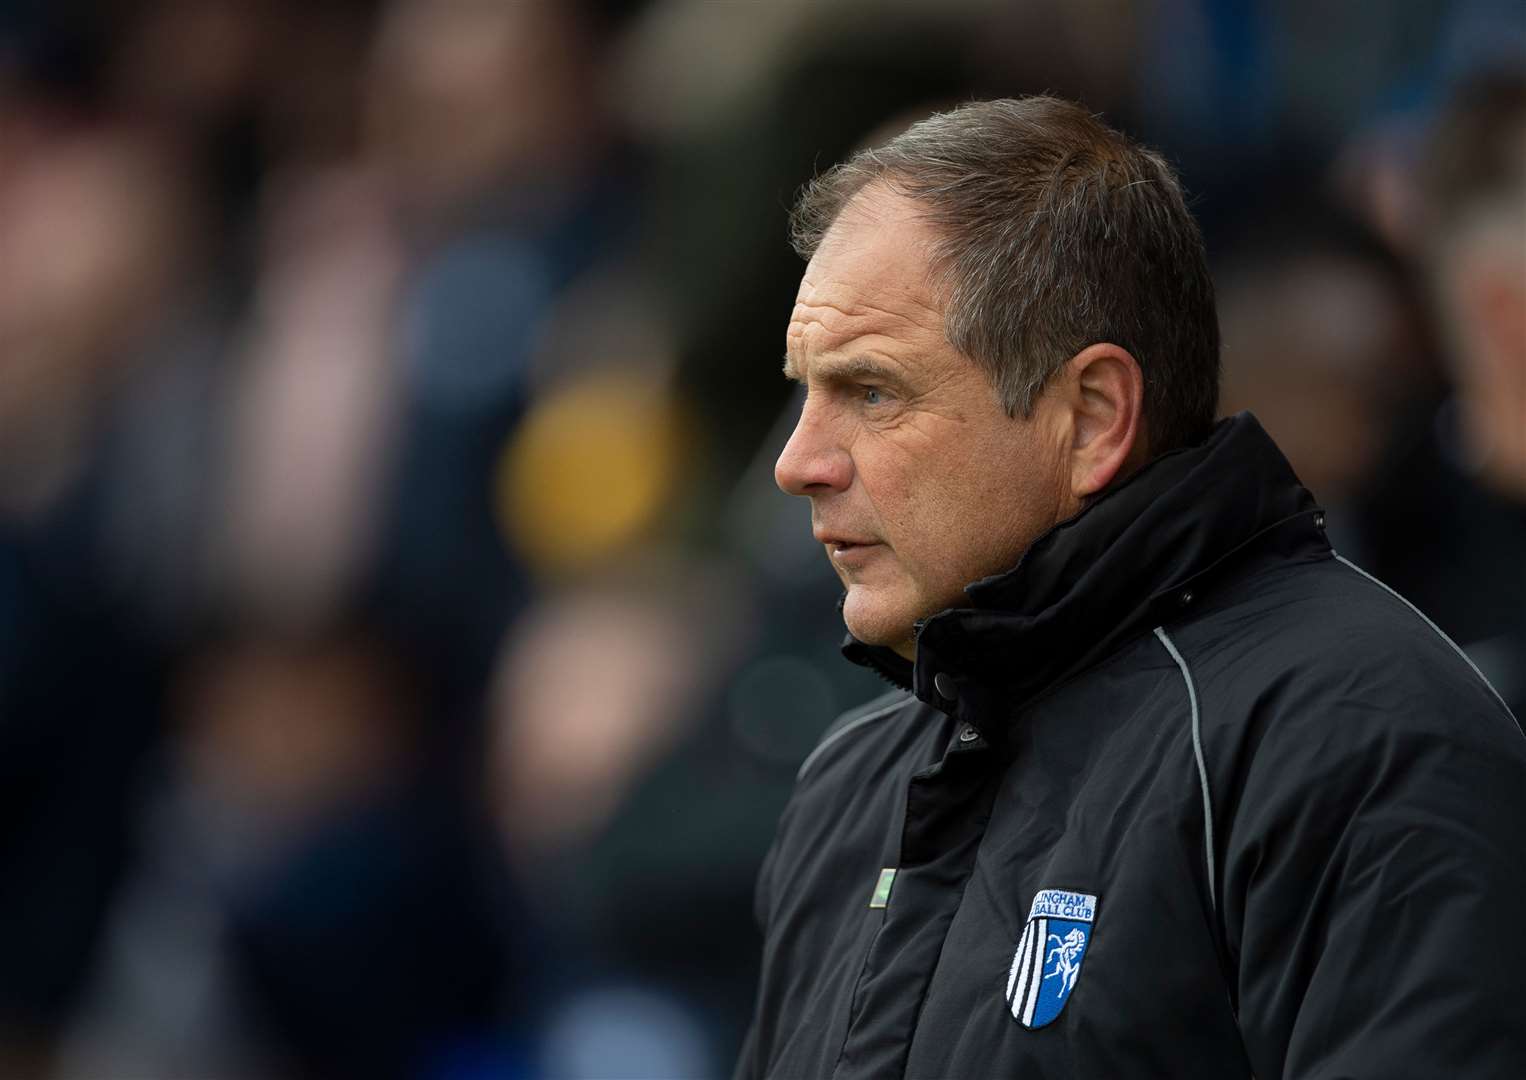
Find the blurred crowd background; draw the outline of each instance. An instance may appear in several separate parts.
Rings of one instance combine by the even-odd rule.
[[[1520,709],[1526,702],[1526,9],[1467,0],[7,0],[0,31],[0,1076],[70,1080],[203,1077],[694,1078],[726,1076],[746,1023],[757,968],[752,881],[800,762],[827,721],[881,688],[838,656],[837,582],[809,536],[809,511],[772,488],[772,463],[798,407],[778,369],[799,266],[786,241],[786,207],[814,171],[936,109],[974,98],[1050,90],[1082,101],[1177,162],[1210,242],[1226,343],[1224,409],[1254,409],[1326,507],[1337,546],[1424,607]]]

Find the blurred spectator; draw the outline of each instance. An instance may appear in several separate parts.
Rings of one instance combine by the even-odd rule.
[[[0,513],[18,520],[42,515],[60,500],[85,467],[102,412],[154,335],[165,331],[166,314],[191,264],[194,222],[175,160],[154,142],[128,131],[104,131],[52,139],[23,160],[0,191],[0,319],[0,343],[6,362],[0,369]]]
[[[1448,334],[1464,455],[1483,485],[1519,502],[1526,502],[1526,335],[1526,139],[1526,76],[1487,77],[1460,90],[1439,123],[1427,157],[1425,180],[1430,218],[1428,239],[1437,305]]]
[[[401,243],[372,177],[336,172],[301,178],[271,192],[248,350],[230,379],[223,499],[210,540],[215,585],[238,610],[279,625],[300,628],[331,619],[352,601],[372,563],[398,409],[393,346],[393,314],[403,269]]]
[[[139,762],[158,736],[161,673],[154,621],[132,603],[144,595],[144,538],[166,522],[160,488],[139,484],[150,472],[133,403],[168,369],[208,348],[198,315],[197,275],[203,247],[195,186],[171,146],[130,126],[80,125],[61,130],[32,129],[21,155],[0,171],[0,472],[0,741],[5,807],[0,842],[0,1046],[24,1045],[43,1055],[75,1000],[108,898],[129,856],[127,819]],[[117,511],[125,499],[137,500],[134,530],[123,530]],[[168,552],[184,534],[157,535]]]
[[[671,595],[655,601],[636,594],[620,595],[610,583],[580,595],[567,595],[523,623],[509,643],[499,681],[490,786],[506,841],[526,861],[583,845],[591,833],[603,828],[627,796],[631,783],[671,746],[685,721],[692,719],[696,695],[722,657],[697,634],[696,619],[683,619]]]
[[[1427,219],[1422,255],[1444,341],[1453,392],[1437,412],[1406,434],[1382,482],[1372,489],[1366,512],[1372,539],[1371,569],[1425,611],[1469,653],[1519,715],[1526,709],[1526,574],[1521,555],[1526,549],[1526,78],[1517,72],[1482,77],[1460,86],[1439,117],[1423,161]]]
[[[395,0],[383,14],[368,87],[371,148],[399,203],[412,257],[398,306],[403,432],[394,467],[393,500],[385,526],[379,587],[387,604],[461,703],[480,694],[509,616],[527,597],[528,583],[494,518],[495,467],[530,401],[533,361],[554,317],[580,318],[557,303],[576,282],[624,253],[638,204],[639,163],[613,122],[605,89],[605,63],[621,24],[600,3],[482,3],[475,0]]]
[[[1365,543],[1354,508],[1375,475],[1392,438],[1393,421],[1433,395],[1431,343],[1419,302],[1406,270],[1388,250],[1352,222],[1306,200],[1283,201],[1282,206],[1249,214],[1256,224],[1242,229],[1215,270],[1223,343],[1222,413],[1251,409],[1277,441],[1299,477],[1329,513],[1329,529],[1336,546],[1357,559]]]
[[[61,1056],[59,1075],[250,1075],[269,1069],[270,1039],[254,1022],[257,1013],[232,962],[230,939],[262,880],[281,869],[290,849],[323,820],[341,815],[384,776],[398,772],[409,706],[397,697],[398,673],[363,642],[342,639],[308,644],[244,635],[206,644],[184,665],[174,693],[175,739],[157,771],[152,800],[138,820],[136,865],[116,902],[84,1006]]]

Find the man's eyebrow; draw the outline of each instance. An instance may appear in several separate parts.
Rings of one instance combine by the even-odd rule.
[[[825,381],[847,381],[857,379],[872,379],[898,386],[905,384],[902,375],[891,365],[874,357],[860,354],[840,359],[819,359],[812,366],[812,373],[818,378]],[[803,381],[798,365],[790,355],[785,355],[783,368],[784,376],[794,381]]]

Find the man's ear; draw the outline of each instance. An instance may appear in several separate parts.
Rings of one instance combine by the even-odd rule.
[[[1067,396],[1073,420],[1070,453],[1071,496],[1080,501],[1097,494],[1148,460],[1143,417],[1143,376],[1138,363],[1126,349],[1108,342],[1088,346],[1068,362]]]

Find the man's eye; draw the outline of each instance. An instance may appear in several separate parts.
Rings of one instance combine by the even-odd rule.
[[[878,405],[882,403],[884,399],[881,391],[878,387],[867,386],[862,388],[862,399],[866,405]]]

